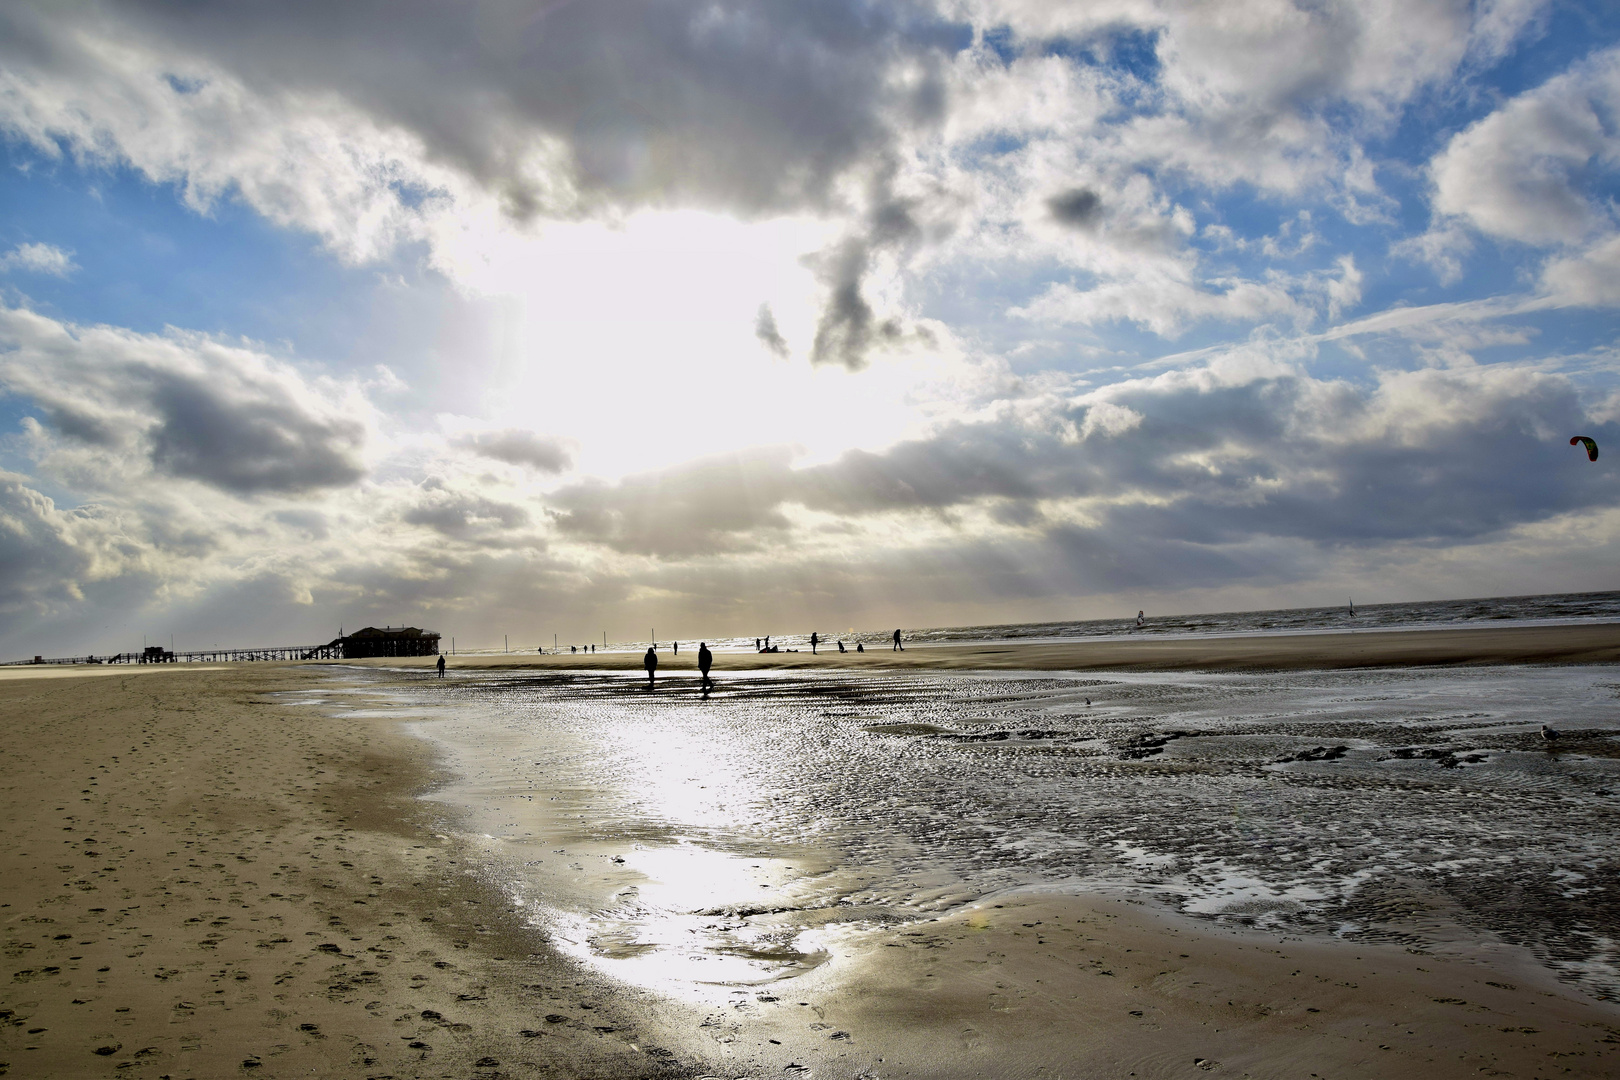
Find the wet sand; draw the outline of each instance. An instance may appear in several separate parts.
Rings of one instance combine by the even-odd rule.
[[[1168,1076],[1612,1076],[1620,1041],[1620,1009],[1558,982],[1525,951],[1487,941],[1458,941],[1443,954],[1234,931],[1119,898],[1031,893],[993,899],[935,922],[848,933],[816,971],[703,1008],[610,984],[571,962],[508,908],[497,869],[457,839],[443,807],[414,798],[436,780],[428,749],[385,713],[338,716],[295,696],[327,690],[341,673],[317,664],[0,673],[0,805],[10,826],[0,838],[7,968],[0,975],[0,1070],[19,1076],[598,1076]],[[1620,628],[1561,627],[1406,634],[1351,635],[1362,657],[1400,655],[1462,663],[1461,641],[1503,663],[1504,650],[1550,662],[1616,657]],[[1289,667],[1310,651],[1335,648],[1321,637],[1132,642],[1138,664],[1207,662]],[[904,662],[929,666],[1072,667],[1078,645],[975,649],[908,649]],[[718,657],[722,665],[822,662],[804,653]],[[882,666],[901,654],[832,657]],[[635,665],[636,655],[597,654],[598,664]],[[1001,649],[1016,649],[1020,662],[993,663]]]
[[[836,647],[776,653],[728,652],[715,654],[714,672],[822,667],[1038,670],[1268,670],[1440,665],[1491,665],[1525,663],[1620,663],[1620,623],[1557,626],[1219,636],[1095,638],[1061,643],[996,643],[946,646],[924,645],[893,652],[887,644],[861,652],[837,653]],[[459,655],[450,659],[451,668],[558,667],[609,670],[642,670],[642,652],[540,655],[529,653]],[[659,673],[696,671],[697,642],[682,641],[680,653],[672,655],[666,642],[659,649]],[[433,658],[361,661],[379,666],[431,666]]]

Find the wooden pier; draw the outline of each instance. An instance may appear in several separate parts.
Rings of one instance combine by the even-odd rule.
[[[438,654],[441,634],[412,627],[368,627],[320,645],[275,646],[250,648],[221,648],[175,652],[155,646],[140,652],[49,658],[37,656],[29,660],[0,662],[0,666],[35,665],[82,665],[204,662],[209,663],[310,660],[337,660],[376,657],[432,656]]]

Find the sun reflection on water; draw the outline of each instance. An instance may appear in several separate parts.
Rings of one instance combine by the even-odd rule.
[[[786,922],[771,922],[770,915],[796,911],[793,885],[802,880],[796,867],[785,860],[741,857],[709,848],[688,839],[669,846],[641,846],[624,856],[626,874],[635,881],[619,889],[614,906],[586,915],[558,912],[553,927],[558,942],[579,959],[633,984],[700,998],[723,998],[729,988],[764,984],[811,970],[829,958],[825,948],[815,941],[816,933]]]

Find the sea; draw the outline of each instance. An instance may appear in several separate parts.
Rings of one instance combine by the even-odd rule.
[[[678,674],[649,690],[638,673],[579,670],[467,671],[442,681],[408,671],[353,670],[342,678],[440,749],[447,781],[426,795],[484,855],[485,869],[537,928],[584,963],[634,984],[702,998],[803,976],[846,948],[854,935],[930,919],[1017,892],[1101,893],[1146,898],[1184,915],[1266,932],[1392,943],[1422,952],[1519,947],[1575,987],[1604,1000],[1620,999],[1620,667],[1595,664],[1274,672],[726,671],[722,654],[712,690]],[[1325,609],[1129,620],[912,631],[911,642],[1035,641],[1117,634],[1219,634],[1620,621],[1620,592]],[[337,710],[355,699],[336,690],[325,699]]]
[[[1620,621],[1620,591],[1612,591],[1360,605],[1350,596],[1339,606],[1195,614],[1143,613],[1140,624],[1134,611],[1120,618],[946,627],[902,627],[904,642],[908,645],[965,645],[1004,642],[1051,643],[1125,635],[1168,637],[1409,630],[1509,624],[1538,626]],[[714,651],[754,651],[756,640],[768,639],[783,648],[809,648],[810,629],[786,633],[767,625],[757,636],[714,635],[703,638]],[[872,630],[817,630],[818,639],[835,643],[841,639],[851,650],[858,644],[888,647],[894,627]],[[643,651],[650,642],[644,639],[597,643],[598,651]],[[467,655],[501,652],[497,649],[462,649]],[[682,632],[675,640],[696,642],[700,637]],[[563,650],[582,643],[560,640]],[[656,640],[667,645],[668,636]]]

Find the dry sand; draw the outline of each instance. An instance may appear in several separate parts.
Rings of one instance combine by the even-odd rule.
[[[721,1008],[696,1008],[609,984],[570,963],[508,909],[493,875],[417,795],[435,781],[432,759],[385,714],[335,717],[276,692],[320,689],[338,674],[317,665],[251,664],[226,668],[10,669],[0,676],[0,803],[10,827],[0,839],[1,909],[9,967],[0,973],[0,1071],[19,1076],[221,1077],[802,1076],[849,1077],[1136,1077],[1611,1076],[1620,1073],[1620,1010],[1556,982],[1524,952],[1489,942],[1460,943],[1445,955],[1235,932],[1114,897],[1047,895],[1006,896],[933,923],[848,935],[832,963]],[[1490,658],[1615,659],[1620,629],[1579,627],[1526,630],[1351,635],[1358,655],[1466,662],[1454,635],[1467,635]],[[1239,638],[1197,643],[1228,663],[1281,667],[1309,650],[1348,650],[1321,637],[1261,639],[1273,662]],[[1027,667],[1093,666],[1057,660],[1087,645],[1015,647]],[[1165,665],[1184,642],[1129,642],[1138,663]],[[967,650],[912,649],[904,662],[968,667]],[[821,663],[803,653],[719,658],[723,662]],[[898,653],[832,660],[895,663]]]

